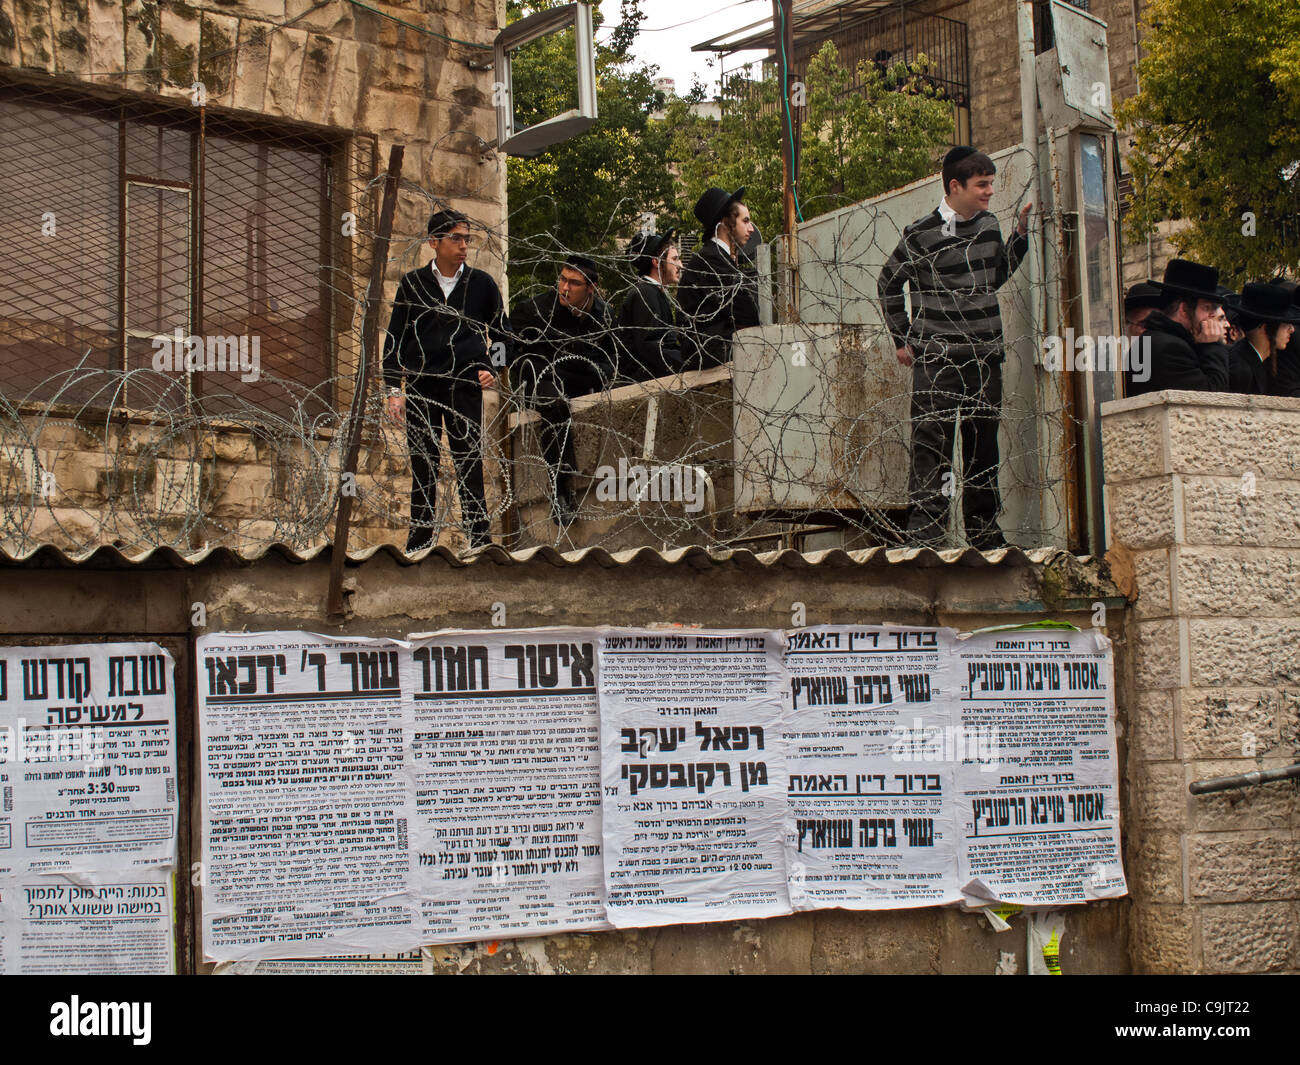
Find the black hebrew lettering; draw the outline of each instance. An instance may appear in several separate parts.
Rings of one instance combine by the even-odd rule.
[[[930,702],[932,697],[931,686],[931,677],[927,674],[901,674],[896,677],[905,702],[911,703]]]
[[[893,701],[889,675],[854,676],[855,704],[862,705],[889,704]]]
[[[897,846],[895,819],[891,818],[859,818],[859,847],[874,848],[880,846],[889,848]]]
[[[340,653],[340,663],[350,666],[352,684],[351,691],[355,692],[393,689],[398,686],[398,653],[382,651],[361,651]],[[471,687],[473,672],[471,666],[470,673]],[[484,671],[486,671],[486,661],[484,655]]]
[[[931,847],[935,846],[934,818],[904,818],[903,823],[909,847]]]
[[[700,749],[704,751],[711,750],[748,750],[752,737],[756,749],[760,750],[764,749],[765,735],[762,726],[708,726],[697,720],[695,724],[695,737],[701,740]]]
[[[71,658],[51,657],[22,660],[24,700],[55,698],[79,701],[91,696],[90,658]],[[50,671],[54,677],[54,694],[50,693],[49,678]]]
[[[0,701],[5,701],[7,698],[7,662],[4,660],[0,660]]]
[[[846,819],[797,819],[798,841],[797,850],[802,853],[805,839],[808,837],[811,849],[848,848],[853,846],[853,825],[852,818]]]
[[[326,688],[326,678],[325,673],[327,661],[326,655],[322,653],[310,653],[304,649],[302,653],[302,660],[300,666],[300,672],[304,672],[313,667],[316,671],[316,684],[318,692],[324,692]],[[427,676],[427,655],[426,657],[425,667]]]
[[[800,793],[833,792],[848,792],[848,779],[846,775],[791,774],[789,778],[788,791]]]
[[[747,792],[751,786],[764,786],[768,784],[768,775],[766,762],[740,762],[739,767],[739,775],[742,791]]]
[[[829,705],[844,705],[848,703],[847,680],[843,677],[831,676],[803,677],[792,678],[791,684],[795,710],[799,708],[800,690],[804,693],[804,706]]]

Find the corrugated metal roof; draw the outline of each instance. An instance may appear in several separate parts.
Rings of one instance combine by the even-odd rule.
[[[850,551],[839,548],[803,553],[788,549],[754,554],[749,549],[693,546],[664,550],[646,547],[611,552],[599,546],[564,552],[547,545],[510,552],[496,545],[463,557],[440,545],[410,557],[392,545],[381,545],[348,554],[349,564],[360,565],[379,555],[386,555],[399,565],[417,565],[435,557],[451,566],[548,564],[556,567],[577,566],[589,562],[607,568],[629,565],[709,567],[728,563],[759,568],[866,567],[876,568],[893,565],[1021,568],[1051,563],[1063,557],[1087,564],[1091,556],[1076,556],[1057,548],[1022,549],[1015,546],[983,553],[972,548],[937,551],[930,548],[874,548]],[[331,555],[329,544],[300,553],[288,545],[276,543],[245,553],[224,546],[184,554],[171,547],[159,547],[132,555],[110,545],[71,555],[54,545],[46,544],[16,555],[0,544],[0,566],[15,568],[156,569],[183,569],[205,565],[250,566],[270,556],[301,565]]]

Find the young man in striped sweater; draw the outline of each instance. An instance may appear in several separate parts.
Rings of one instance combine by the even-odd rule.
[[[960,433],[964,479],[962,498],[967,539],[976,549],[989,550],[1007,545],[996,520],[1001,507],[998,486],[998,426],[1002,393],[1003,336],[997,292],[1027,252],[1030,203],[1023,206],[1011,244],[1005,246],[998,223],[988,207],[993,192],[995,167],[988,156],[966,145],[947,152],[942,172],[945,194],[936,210],[906,227],[898,246],[878,276],[878,293],[900,364],[912,367],[910,511],[906,538],[912,543],[941,547],[946,537],[949,501],[957,489],[950,468],[954,445]],[[911,316],[904,299],[904,286],[910,286]]]

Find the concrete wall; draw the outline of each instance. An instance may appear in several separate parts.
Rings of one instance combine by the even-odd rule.
[[[707,626],[789,626],[794,602],[804,602],[808,623],[938,623],[965,628],[1052,616],[1090,625],[1094,601],[1108,602],[1107,631],[1116,641],[1121,733],[1128,703],[1126,613],[1102,567],[1065,555],[1008,553],[999,564],[973,552],[940,557],[929,552],[759,556],[689,550],[664,556],[654,552],[560,556],[548,550],[512,559],[496,550],[467,566],[439,552],[412,566],[384,550],[348,570],[350,617],[343,626],[326,626],[322,616],[328,573],[328,551],[304,562],[273,552],[250,565],[219,551],[200,564],[172,569],[164,558],[127,568],[100,563],[55,569],[36,561],[6,570],[0,582],[0,640],[12,644],[62,639],[164,638],[174,650],[182,678],[192,675],[191,603],[205,603],[208,630],[306,629],[320,632],[398,636],[439,627],[486,627],[495,602],[503,602],[508,626],[672,623]],[[436,971],[988,973],[1011,955],[1020,974],[1027,971],[1024,919],[1014,917],[1011,931],[995,935],[984,918],[943,908],[881,913],[822,912],[765,920],[440,947],[435,954]],[[1062,964],[1066,973],[1127,972],[1128,899],[1067,908]],[[192,786],[181,856],[182,869],[199,854],[199,792]],[[193,724],[193,705],[187,687],[181,713],[187,736]],[[191,782],[195,751],[188,749],[183,771]],[[185,930],[187,945],[197,935],[195,923]],[[202,903],[196,888],[189,913]]]
[[[1128,781],[1133,804],[1128,830],[1135,969],[1154,972],[1300,972],[1300,789],[1290,782],[1195,797],[1187,793],[1190,781],[1290,764],[1300,758],[1300,400],[1172,392],[1115,401],[1102,407],[1112,570],[1135,601],[1135,700],[1132,706]]]

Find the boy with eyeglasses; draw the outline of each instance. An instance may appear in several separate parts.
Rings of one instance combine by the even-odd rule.
[[[457,478],[466,534],[471,550],[491,543],[485,496],[481,448],[482,392],[495,384],[496,370],[489,357],[490,344],[508,344],[508,328],[501,293],[490,275],[466,264],[471,238],[468,219],[457,211],[439,210],[430,217],[427,233],[435,257],[427,266],[405,273],[399,284],[383,349],[383,374],[389,390],[387,409],[392,420],[405,423],[412,470],[411,525],[406,549],[409,554],[433,545],[438,525],[436,503],[441,434],[445,427]]]

